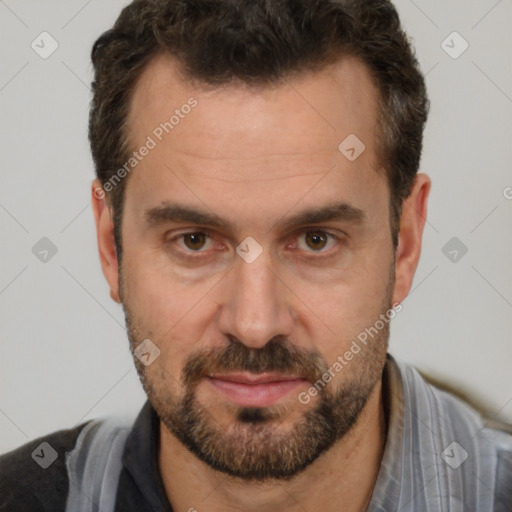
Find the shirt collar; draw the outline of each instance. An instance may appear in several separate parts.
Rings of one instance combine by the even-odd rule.
[[[394,358],[388,353],[383,375],[382,394],[387,426],[387,435],[381,464],[368,509],[368,512],[376,512],[394,510],[400,498],[401,488],[404,417],[403,407],[404,403],[403,383],[400,370]]]
[[[160,419],[148,400],[138,415],[127,439],[126,446],[123,456],[123,465],[131,475],[140,492],[146,500],[153,511],[172,512],[161,477],[158,464],[158,453],[160,441]]]

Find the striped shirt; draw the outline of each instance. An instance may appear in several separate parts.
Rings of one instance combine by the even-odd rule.
[[[512,512],[512,428],[506,425],[500,425],[501,430],[489,424],[471,407],[457,398],[428,384],[415,369],[388,356],[384,377],[384,395],[388,411],[388,434],[380,469],[367,512],[438,512]]]
[[[383,375],[383,399],[387,420],[387,437],[380,469],[367,512],[512,512],[512,429],[504,425],[499,428],[484,421],[476,411],[453,396],[431,386],[411,367],[397,361],[389,355]],[[0,457],[0,511],[15,512],[70,511],[78,512],[172,512],[161,477],[158,464],[159,434],[159,417],[147,401],[136,419],[128,418],[120,429],[116,418],[88,422],[70,430],[64,430],[42,437]],[[48,468],[43,469],[35,462],[34,454],[41,451],[42,442],[49,444],[59,456]]]

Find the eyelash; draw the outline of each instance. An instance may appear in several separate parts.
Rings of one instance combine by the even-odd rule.
[[[320,229],[305,228],[295,235],[296,238],[309,233],[316,233],[325,235],[328,238],[336,242],[340,242],[341,238],[333,233]],[[188,235],[199,234],[206,235],[207,239],[213,240],[213,238],[208,231],[190,231],[181,233],[165,241],[167,246],[183,238]],[[195,251],[180,248],[180,250],[188,256],[195,258],[201,258],[202,254],[208,252],[204,250]],[[315,258],[327,257],[331,255],[332,249],[327,251],[305,251],[311,254],[316,255]],[[322,254],[327,254],[327,256],[317,256]]]

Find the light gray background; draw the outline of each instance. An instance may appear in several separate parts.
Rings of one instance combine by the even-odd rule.
[[[89,56],[94,39],[112,25],[125,1],[58,1],[0,0],[0,48],[1,168],[0,205],[1,238],[0,295],[1,332],[0,359],[0,453],[36,437],[101,415],[137,413],[145,398],[129,353],[121,307],[111,301],[98,261],[89,191],[93,170],[87,139],[87,121],[92,71]],[[511,147],[512,135],[512,0],[401,0],[396,2],[406,29],[413,40],[426,78],[432,106],[425,137],[424,154],[421,167],[433,180],[423,252],[411,293],[391,327],[391,353],[465,390],[502,419],[512,421],[512,199]],[[48,31],[60,46],[49,58],[43,59],[30,47],[43,31]],[[469,43],[469,48],[455,60],[440,45],[455,30]],[[31,251],[40,238],[49,237],[59,251],[44,264]],[[454,263],[441,250],[455,235],[469,250]],[[455,35],[445,42],[456,52],[463,48]]]

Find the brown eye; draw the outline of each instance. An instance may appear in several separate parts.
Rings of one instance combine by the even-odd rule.
[[[190,249],[194,251],[201,249],[204,245],[208,236],[204,233],[199,232],[195,233],[189,233],[182,235],[185,246]]]
[[[319,232],[307,232],[306,235],[306,241],[309,247],[316,249],[323,249],[327,242],[327,236]]]
[[[310,253],[321,253],[328,252],[330,248],[336,245],[337,237],[324,231],[319,230],[317,231],[311,231],[303,232],[300,236],[298,245],[300,249]]]

